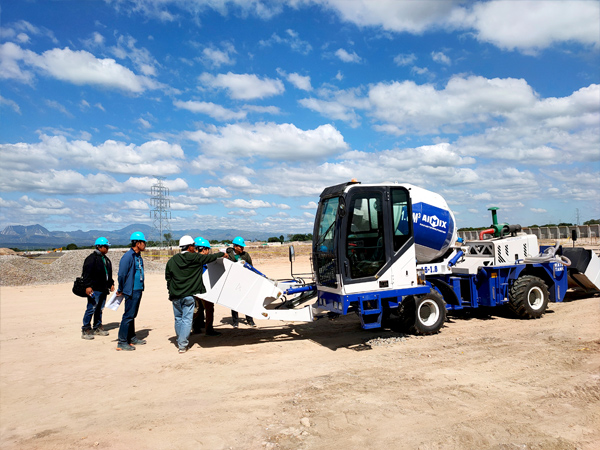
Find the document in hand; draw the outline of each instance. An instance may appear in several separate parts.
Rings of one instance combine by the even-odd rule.
[[[112,310],[116,311],[123,300],[124,296],[122,295],[117,296],[115,291],[113,292],[108,300],[106,301],[105,306],[106,307]]]

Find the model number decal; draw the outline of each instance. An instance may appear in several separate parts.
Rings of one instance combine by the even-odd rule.
[[[423,266],[422,268],[425,274],[430,274],[437,273],[438,271],[438,266],[436,265],[432,266]]]

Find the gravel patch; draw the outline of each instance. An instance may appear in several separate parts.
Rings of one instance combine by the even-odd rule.
[[[399,335],[401,336],[379,337],[368,340],[365,344],[373,347],[377,347],[393,345],[399,343],[403,342],[408,338],[404,335]]]
[[[57,284],[71,282],[77,277],[81,275],[84,260],[90,254],[92,250],[75,250],[66,252],[51,263],[43,263],[23,256],[5,255],[0,255],[0,286],[14,286],[48,284]],[[164,272],[166,263],[144,259],[144,265],[146,273]],[[110,251],[107,255],[113,264],[113,278],[116,282],[119,263],[124,251]]]

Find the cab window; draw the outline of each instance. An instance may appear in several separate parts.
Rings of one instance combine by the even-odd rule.
[[[393,188],[391,190],[393,226],[394,231],[393,238],[393,243],[394,251],[398,251],[411,236],[411,223],[409,215],[408,200],[408,194],[405,190]]]
[[[348,222],[346,246],[346,254],[349,264],[351,278],[360,278],[374,276],[385,263],[385,249],[383,224],[382,193],[372,192],[354,196],[348,206]]]

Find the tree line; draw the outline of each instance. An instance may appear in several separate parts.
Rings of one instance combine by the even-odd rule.
[[[530,225],[526,228],[541,228],[545,227],[568,226],[578,226],[572,223],[562,222],[558,224],[551,224],[538,225],[536,224]],[[483,226],[481,227],[467,227],[459,228],[458,231],[477,231],[489,228],[489,226]],[[592,219],[584,222],[583,225],[589,225],[600,224],[600,219]]]

